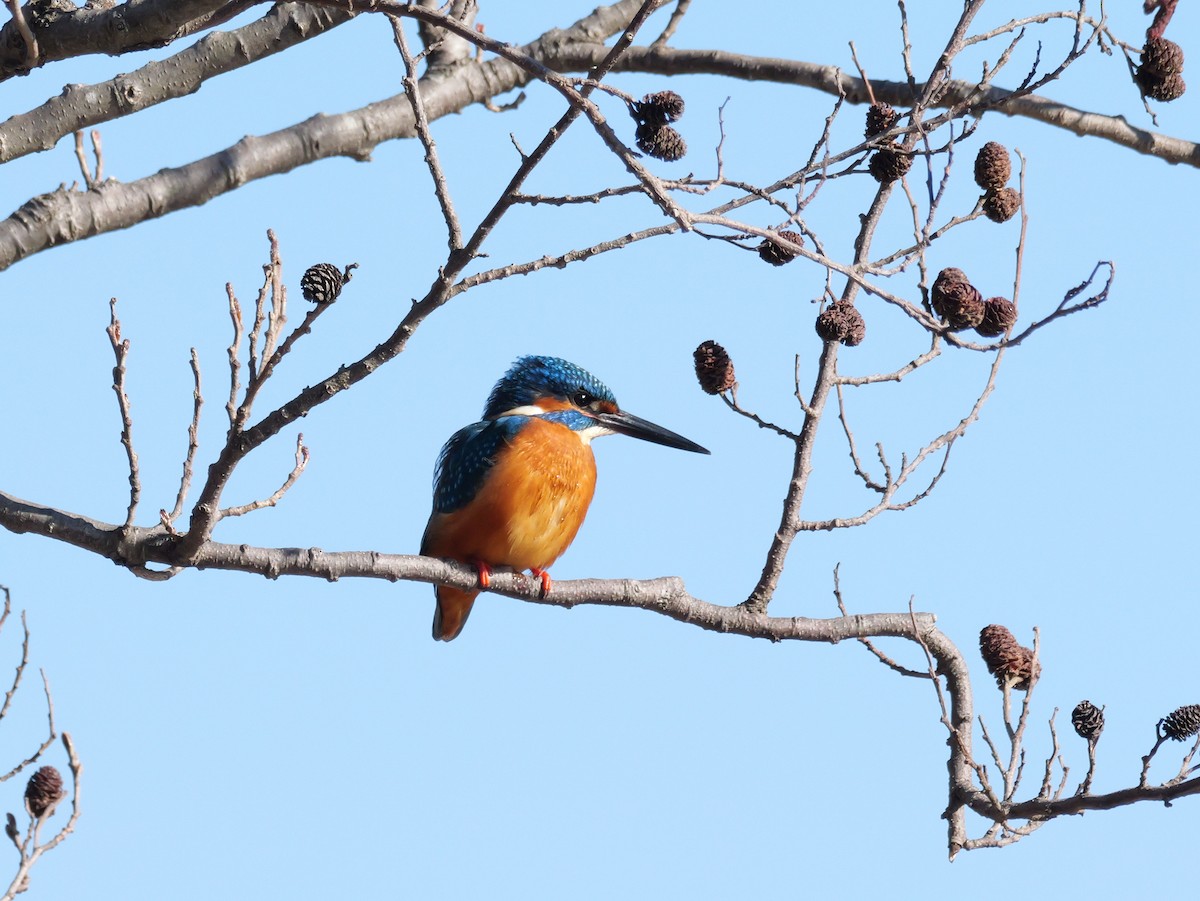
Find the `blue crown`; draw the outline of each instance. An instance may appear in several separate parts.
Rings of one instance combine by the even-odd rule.
[[[588,371],[563,359],[545,356],[526,356],[518,359],[491,391],[483,413],[484,419],[494,419],[513,409],[531,405],[539,398],[554,397],[566,400],[583,390],[594,400],[606,401],[615,405],[616,401],[610,389]]]

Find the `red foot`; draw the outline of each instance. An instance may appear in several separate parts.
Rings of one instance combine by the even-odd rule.
[[[550,574],[546,571],[536,568],[531,568],[531,573],[536,577],[540,579],[542,586],[542,596],[545,597],[550,592],[552,585],[552,580]]]
[[[480,560],[471,561],[477,570],[479,582],[481,589],[485,590],[490,587],[490,581],[491,569],[490,565]]]

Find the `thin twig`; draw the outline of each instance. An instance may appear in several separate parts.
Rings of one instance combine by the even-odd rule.
[[[855,43],[851,39],[849,46],[851,53],[851,58],[860,75],[865,86],[869,104],[874,105],[876,101],[870,80],[863,66],[859,60],[857,55]]]
[[[393,30],[394,40],[405,65],[404,89],[413,111],[415,130],[425,150],[425,161],[434,183],[435,192],[447,226],[449,248],[451,252],[459,251],[463,246],[462,231],[430,128],[422,97],[414,59],[409,48],[400,17],[389,14],[388,18]]]
[[[256,295],[254,320],[248,336],[248,384],[254,384],[258,379],[260,357],[258,346],[258,341],[267,317],[267,294],[271,281],[271,264],[263,264],[263,282]],[[245,423],[239,412],[239,426]]]
[[[17,666],[11,686],[5,695],[3,703],[0,707],[0,721],[8,714],[13,699],[20,685],[29,657],[29,647],[30,635],[25,614],[22,610],[21,619],[23,631],[22,651],[21,658]],[[4,615],[6,619],[10,610],[10,601],[7,588],[5,591],[5,606]]]
[[[1167,740],[1167,736],[1156,728],[1156,742],[1150,751],[1142,759],[1143,765],[1139,780],[1139,788],[1146,788],[1148,785],[1148,777],[1151,763],[1153,758],[1163,743]]]
[[[282,280],[282,264],[278,240],[273,229],[267,229],[267,235],[270,247],[270,263],[263,268],[266,278],[264,287],[270,287],[270,307],[267,319],[267,328],[264,335],[262,353],[259,359],[261,381],[261,365],[263,360],[268,359],[274,355],[283,328],[287,321],[287,292]],[[248,407],[245,414],[249,415]]]
[[[877,648],[871,640],[866,638],[859,638],[858,641],[882,663],[887,667],[902,676],[918,678],[937,678],[929,672],[913,670],[897,663],[897,662]],[[841,593],[840,584],[840,563],[835,565],[833,573],[834,581],[834,594],[837,606],[842,616],[849,616]],[[912,605],[910,599],[910,610]]]
[[[40,54],[39,45],[25,18],[20,0],[6,0],[15,24],[24,44],[25,56],[24,60],[26,72],[37,67]]]
[[[1090,793],[1092,784],[1096,769],[1096,747],[1098,743],[1098,737],[1092,737],[1088,739],[1088,769],[1084,779],[1076,791],[1076,793],[1085,795]]]
[[[29,766],[38,761],[58,737],[55,722],[53,700],[47,676],[43,670],[41,673],[47,706],[48,734],[35,751],[26,758],[18,763],[8,772],[0,776],[0,782],[4,782],[17,775]],[[27,655],[28,631],[26,628],[26,646],[23,652]],[[24,667],[26,661],[23,659],[21,666]],[[24,625],[24,612],[21,618]],[[6,698],[6,707],[9,699]]]
[[[100,130],[92,130],[91,137],[95,162],[95,171],[93,172],[89,166],[86,156],[84,144],[84,134],[82,130],[76,130],[74,134],[74,152],[82,173],[85,186],[88,190],[95,190],[103,181],[103,157]]]
[[[125,525],[126,529],[132,525],[140,498],[141,488],[137,454],[134,449],[132,437],[132,422],[129,398],[125,390],[126,361],[130,347],[130,340],[121,338],[121,326],[116,311],[117,300],[114,296],[110,301],[110,323],[106,330],[114,352],[116,362],[113,371],[113,389],[117,396],[122,425],[121,440],[127,454],[129,473],[130,497]]]
[[[77,130],[74,134],[74,152],[82,174],[84,182],[86,188],[90,189],[94,186],[93,178],[87,162],[82,130]]]
[[[679,24],[682,20],[690,5],[691,0],[677,0],[676,5],[667,24],[662,32],[650,45],[651,48],[660,48],[665,46],[674,34]]]
[[[193,347],[191,351],[190,362],[194,379],[193,404],[193,414],[188,430],[188,445],[183,466],[181,481],[174,507],[170,513],[160,510],[160,517],[163,524],[170,532],[175,533],[173,524],[182,514],[194,472],[194,462],[198,447],[198,430],[203,402],[201,387],[201,373],[197,350]]]
[[[94,180],[96,185],[102,184],[104,180],[104,163],[101,133],[99,130],[92,130],[90,134],[95,162],[95,167]]]
[[[320,315],[333,306],[327,303],[317,305],[306,313],[305,318],[298,327],[291,332],[269,359],[265,361],[254,380],[248,385],[242,405],[243,414],[239,410],[239,423],[248,419],[250,409],[260,390],[286,355],[290,352],[301,337],[311,333],[312,326]]]
[[[233,325],[233,339],[227,351],[230,373],[230,389],[226,407],[231,428],[236,427],[236,418],[240,388],[240,349],[244,334],[244,329],[241,306],[237,298],[231,282],[225,284],[231,320]]]
[[[763,419],[753,412],[745,409],[739,403],[737,397],[737,385],[735,384],[728,392],[724,392],[719,396],[729,408],[740,415],[754,422],[761,428],[766,429],[794,441],[799,440],[799,435],[787,429],[772,422]]]
[[[1174,778],[1168,781],[1165,785],[1173,785],[1182,782],[1192,770],[1191,765],[1192,760],[1200,748],[1200,736],[1198,736],[1196,741],[1182,760],[1178,773]]]
[[[227,508],[220,511],[218,518],[235,517],[267,507],[275,506],[291,488],[307,466],[310,456],[309,450],[303,443],[303,434],[298,434],[295,458],[295,465],[280,487],[269,497],[241,505]]]
[[[1055,724],[1055,719],[1059,708],[1055,707],[1049,721],[1049,726],[1052,742],[1051,752],[1046,759],[1042,785],[1037,798],[1050,798],[1052,786],[1053,765],[1056,759],[1061,763],[1060,749]],[[1066,767],[1062,766],[1064,780],[1066,775]]]

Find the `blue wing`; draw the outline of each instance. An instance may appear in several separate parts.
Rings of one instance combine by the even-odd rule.
[[[495,461],[499,452],[530,419],[525,416],[507,416],[492,420],[477,422],[458,431],[451,437],[440,452],[435,469],[433,507],[434,513],[449,513],[465,505],[475,496]]]

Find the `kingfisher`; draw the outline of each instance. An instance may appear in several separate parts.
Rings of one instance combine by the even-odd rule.
[[[471,564],[478,569],[480,590],[488,588],[493,567],[532,572],[547,593],[553,584],[547,570],[573,541],[586,515],[597,482],[591,439],[617,433],[704,455],[710,451],[680,435],[620,409],[611,390],[591,373],[563,359],[546,356],[525,356],[518,359],[490,392],[481,420],[456,432],[442,448],[435,468],[433,509],[421,542],[421,554]],[[461,633],[478,592],[435,585],[436,607],[432,630],[434,640],[451,641]]]

